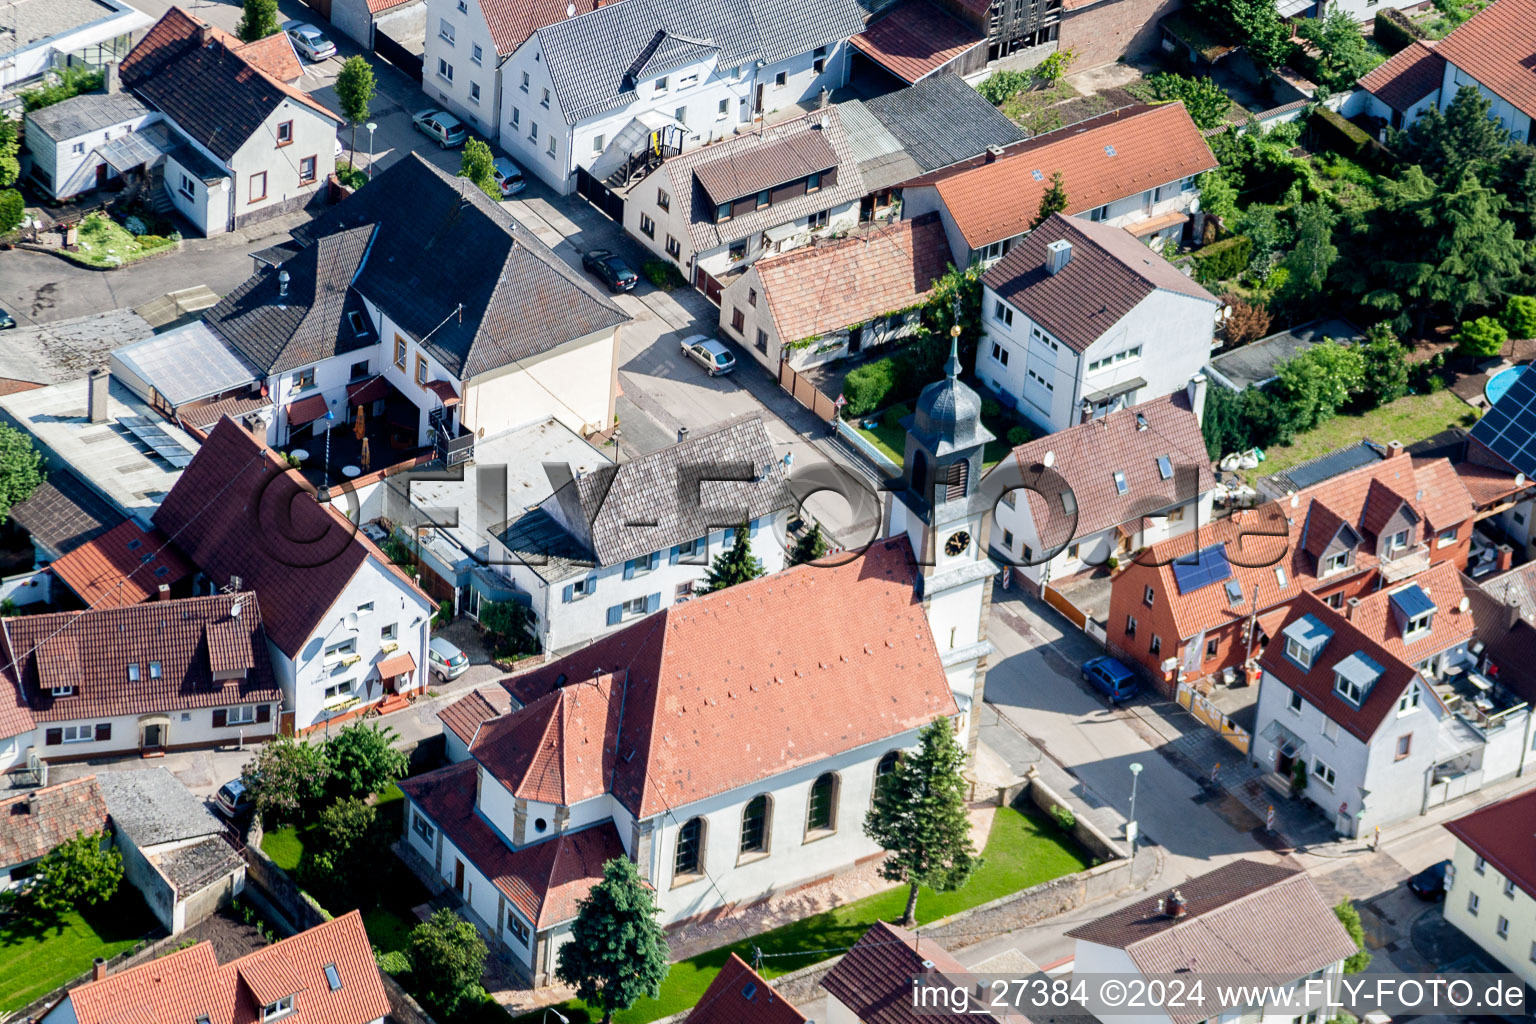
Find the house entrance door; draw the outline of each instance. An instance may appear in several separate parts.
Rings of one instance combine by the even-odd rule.
[[[160,724],[146,724],[143,729],[142,747],[146,749],[155,749],[164,746],[164,726]]]
[[[464,893],[464,885],[465,867],[463,861],[455,859],[455,867],[454,890],[462,897]]]
[[[848,337],[848,353],[853,354],[858,353],[862,347],[862,341],[863,325],[857,325],[850,329]]]

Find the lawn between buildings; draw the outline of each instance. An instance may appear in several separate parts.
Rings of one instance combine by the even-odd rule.
[[[899,403],[873,415],[850,420],[855,430],[881,452],[899,469],[904,465],[904,450],[907,432],[899,421],[912,413],[912,403]],[[1005,414],[990,416],[983,414],[983,426],[995,434],[996,438],[986,444],[983,456],[983,470],[989,469],[1007,456],[1011,449],[1006,438],[1009,429],[1021,425]],[[875,420],[875,427],[866,428],[864,423]]]
[[[78,251],[63,250],[62,254],[73,261],[97,268],[113,268],[125,265],[176,245],[175,238],[146,234],[136,236],[104,214],[97,212],[86,216],[79,226],[77,236]]]
[[[615,1024],[645,1024],[695,1007],[732,952],[751,962],[755,945],[765,954],[761,974],[769,979],[807,967],[852,946],[876,921],[899,921],[905,909],[907,887],[899,886],[760,934],[747,941],[715,949],[672,964],[658,999],[645,999],[628,1010],[614,1014]],[[1031,805],[998,809],[983,854],[985,861],[962,889],[942,894],[923,888],[918,904],[919,923],[937,920],[1091,866],[1090,857],[1077,841]],[[576,1024],[585,1024],[602,1019],[600,1013],[575,1000],[553,1007]],[[517,1018],[517,1024],[535,1024],[546,1011],[541,1009]],[[486,1014],[468,1018],[486,1024],[497,1018]]]
[[[17,1010],[90,970],[96,958],[110,959],[134,947],[159,927],[136,889],[124,879],[115,897],[100,906],[71,910],[44,924],[13,914],[0,920],[0,1015]]]

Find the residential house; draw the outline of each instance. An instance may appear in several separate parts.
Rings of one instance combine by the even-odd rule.
[[[882,921],[872,926],[837,962],[819,983],[827,994],[826,1024],[921,1024],[937,1015],[953,1014],[981,1024],[1028,1023],[1024,1015],[996,1012],[995,993],[978,993],[976,972],[967,968],[939,944],[905,928]],[[916,1006],[914,981],[918,984],[948,988],[945,1001],[924,1007]],[[939,1014],[934,1006],[945,1008]]]
[[[28,147],[37,155],[33,173],[47,194],[61,199],[102,185],[117,175],[132,173],[157,203],[165,200],[205,235],[216,235],[247,224],[324,202],[324,182],[334,171],[336,130],[342,120],[289,82],[303,72],[285,37],[248,44],[172,6],[107,77],[107,94],[75,97],[44,109],[26,128]],[[127,98],[115,93],[119,77]]]
[[[417,155],[407,155],[326,215],[295,230],[294,241],[262,252],[266,265],[203,315],[207,330],[230,351],[194,381],[181,361],[164,358],[165,340],[153,338],[147,358],[132,346],[119,359],[140,383],[176,401],[197,403],[203,422],[231,398],[274,403],[262,430],[269,445],[308,450],[318,460],[332,428],[372,424],[370,459],[429,446],[449,468],[473,458],[475,439],[553,417],[583,435],[611,427],[617,393],[618,326],[629,318],[469,180],[448,175]],[[212,345],[199,334],[188,345],[199,351]],[[261,412],[246,405],[229,410],[248,417]],[[354,442],[349,457],[362,458]]]
[[[57,846],[80,835],[108,831],[109,823],[107,808],[96,775],[88,775],[57,784],[33,789],[0,799],[0,892],[25,884],[35,874],[37,862]]]
[[[1285,498],[1202,525],[1199,535],[1185,534],[1155,545],[1121,567],[1112,584],[1108,629],[1110,652],[1141,670],[1171,697],[1181,684],[1199,686],[1218,678],[1237,684],[1247,683],[1245,666],[1275,632],[1280,608],[1304,592],[1314,593],[1328,606],[1342,611],[1346,601],[1404,581],[1434,564],[1464,565],[1472,538],[1473,500],[1446,458],[1416,460],[1394,441],[1384,459],[1374,454],[1337,475],[1321,463],[1312,469],[1325,478]]]
[[[784,521],[792,499],[785,486],[785,472],[762,420],[753,416],[616,465],[605,461],[582,472],[579,466],[565,468],[549,482],[555,489],[540,501],[513,509],[508,521],[492,530],[492,567],[528,596],[542,650],[560,653],[589,643],[642,617],[688,600],[701,591],[713,558],[732,545],[737,524],[748,523],[750,549],[768,574],[785,566]]]
[[[33,785],[40,784],[45,775],[45,767],[37,756],[34,740],[36,722],[19,689],[13,686],[0,686],[0,781],[11,787],[18,788],[30,781]]]
[[[16,0],[7,9],[8,33],[0,51],[0,96],[10,96],[40,84],[46,72],[62,66],[84,64],[98,69],[122,57],[130,48],[133,34],[151,23],[149,17],[124,0],[94,0],[87,4],[60,4],[55,0]]]
[[[858,827],[878,780],[935,717],[960,718],[957,700],[974,694],[955,691],[918,589],[921,576],[904,537],[875,543],[860,556],[836,567],[801,566],[672,606],[539,669],[501,682],[522,707],[474,726],[467,761],[401,782],[406,798],[404,845],[415,870],[435,889],[451,887],[464,902],[464,911],[512,967],[537,985],[549,978],[580,901],[612,857],[628,856],[656,892],[662,925],[675,924],[819,879],[881,854]],[[473,693],[458,701],[468,726],[487,706]],[[692,737],[685,746],[675,741],[681,727]]]
[[[522,707],[506,688],[498,683],[479,686],[437,713],[443,725],[446,759],[451,763],[461,763],[470,757],[470,750],[481,728],[490,722]]]
[[[378,52],[393,62],[394,54],[388,49],[391,42],[421,59],[424,54],[426,26],[431,6],[424,0],[331,0],[329,19],[335,29],[369,51]]]
[[[124,878],[140,891],[151,911],[170,934],[177,934],[209,916],[243,890],[246,873],[245,863],[230,840],[228,827],[163,766],[143,769],[107,771],[97,777],[111,819],[114,843],[123,858]]]
[[[993,147],[1007,147],[1026,138],[1016,124],[955,73],[938,71],[913,84],[865,101],[851,100],[838,105],[844,110],[862,106],[893,136],[921,173],[935,171],[987,153]]]
[[[129,520],[61,556],[49,567],[54,577],[64,584],[88,609],[133,605],[149,600],[188,597],[193,593],[195,569],[159,530],[145,530],[137,521]]]
[[[1306,773],[1305,797],[1324,811],[1341,835],[1358,836],[1408,818],[1522,769],[1530,706],[1477,672],[1467,649],[1474,636],[1474,622],[1454,568],[1443,564],[1399,585],[1352,599],[1342,615],[1309,592],[1294,598],[1270,628],[1273,639],[1257,657],[1261,676],[1251,760],[1287,782]]]
[[[11,507],[11,519],[27,531],[34,549],[34,561],[38,563],[51,562],[102,535],[126,520],[123,514],[89,488],[77,475],[62,466],[52,465],[46,478],[28,499]]]
[[[228,745],[275,736],[282,694],[269,661],[261,611],[252,593],[238,592],[80,611],[20,616],[0,620],[0,644],[5,660],[4,688],[16,690],[37,726],[27,741],[42,761],[71,761],[112,755]]]
[[[1122,228],[1057,214],[1041,225],[984,274],[982,304],[984,334],[978,347],[976,372],[1004,406],[1015,409],[1045,434],[1184,389],[1209,359],[1221,301]]]
[[[1183,391],[1080,424],[1021,445],[1008,456],[1016,466],[1017,489],[1007,492],[995,510],[990,545],[1000,559],[1037,585],[1103,566],[1172,537],[1186,536],[1209,520],[1214,482],[1200,432],[1200,410],[1204,397],[1204,378],[1197,378]]]
[[[1477,656],[1477,669],[1484,677],[1508,690],[1520,700],[1536,707],[1536,609],[1532,602],[1532,568],[1528,566],[1479,583],[1463,575],[1462,586],[1474,619],[1477,639],[1469,650]]]
[[[733,952],[685,1019],[686,1024],[807,1024],[807,1018],[791,1003],[779,994],[774,987]]]
[[[1152,247],[1182,237],[1196,198],[1195,180],[1218,163],[1181,102],[1153,106],[1135,106],[1107,113],[935,172],[913,178],[903,185],[903,216],[913,218],[932,211],[940,212],[956,265],[996,262],[1028,233],[1055,172],[1062,173],[1068,200],[1065,214],[1126,229]]]
[[[1536,555],[1536,466],[1536,426],[1532,422],[1531,407],[1536,398],[1536,375],[1528,372],[1529,367],[1516,369],[1508,389],[1469,430],[1457,471],[1477,500],[1480,519],[1489,519],[1489,534],[1505,543],[1495,554],[1482,550],[1467,568],[1474,577],[1492,569],[1507,570],[1512,566],[1514,551],[1521,551],[1523,562]]]
[[[1206,1019],[1247,1020],[1268,1024],[1310,1023],[1329,1018],[1338,1001],[1344,961],[1358,949],[1310,878],[1295,867],[1243,859],[1235,861],[1066,932],[1075,942],[1073,974],[1151,979],[1181,974],[1193,984],[1203,976],[1257,976],[1273,988],[1272,1001],[1261,1005],[1220,1006],[1218,994],[1210,991],[1192,1003],[1150,1008],[1122,1015],[1139,1024],[1195,1024]]]
[[[580,187],[595,198],[603,196],[602,180],[633,159],[643,162],[729,136],[769,114],[818,99],[822,92],[844,86],[848,76],[848,39],[863,29],[865,14],[854,0],[820,0],[812,5],[789,5],[776,0],[736,0],[726,5],[700,5],[680,0],[643,0],[639,3],[609,4],[537,28],[503,61],[499,139],[516,161],[564,195]],[[456,67],[434,63],[425,70],[429,81],[458,74]]]
[[[1441,89],[1446,69],[1446,59],[1437,52],[1432,43],[1422,40],[1413,40],[1408,46],[1362,77],[1358,83],[1360,100],[1355,104],[1347,104],[1345,109],[1381,118],[1393,129],[1402,129],[1414,123],[1428,108],[1440,106]],[[1358,104],[1359,111],[1351,110]]]
[[[911,333],[919,324],[922,303],[949,266],[949,251],[937,214],[920,219],[874,225],[841,238],[819,240],[781,254],[763,256],[740,275],[735,275],[722,292],[719,324],[721,332],[775,373],[783,360],[799,370],[886,345]]]
[[[1536,985],[1536,854],[1530,841],[1531,823],[1536,820],[1536,788],[1524,791],[1444,824],[1457,840],[1448,877],[1443,917],[1507,970],[1519,976],[1528,987]]]
[[[148,1021],[274,1021],[282,1018],[297,1024],[382,1024],[390,1012],[390,1004],[359,912],[354,911],[220,965],[211,942],[205,941],[114,974],[99,976],[69,991],[41,1017],[41,1024],[108,1024],[121,1020],[124,1007],[132,1007]]]
[[[902,0],[878,10],[864,30],[849,41],[855,52],[856,67],[877,69],[879,77],[898,88],[920,84],[938,74],[973,75],[985,67],[988,56],[983,33],[943,7],[928,0]]]
[[[333,504],[319,505],[306,479],[232,420],[221,420],[155,514],[154,522],[215,587],[249,590],[263,601],[266,644],[245,657],[265,670],[270,663],[270,701],[281,699],[284,726],[302,731],[367,709],[389,694],[413,694],[427,684],[426,646],[434,603]],[[256,603],[223,596],[206,600],[252,612]],[[154,614],[154,603],[100,614]],[[236,732],[228,716],[212,721],[233,739]],[[224,672],[239,667],[214,650]],[[13,620],[10,629],[39,618]]]

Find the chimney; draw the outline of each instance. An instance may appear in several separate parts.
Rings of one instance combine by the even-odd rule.
[[[215,41],[214,28],[209,24],[200,24],[198,33],[201,46],[211,45]]]
[[[92,423],[104,423],[108,416],[108,402],[110,379],[110,371],[96,367],[87,373],[87,407],[88,421]]]
[[[1404,447],[1400,441],[1392,440],[1387,445],[1387,458],[1394,458],[1403,455],[1405,450]]]
[[[1347,621],[1353,621],[1353,617],[1361,603],[1361,599],[1357,597],[1349,597],[1346,602],[1346,607],[1345,616]]]
[[[1173,889],[1164,901],[1164,912],[1167,917],[1178,920],[1186,916],[1187,912],[1187,902],[1178,889]]]
[[[1522,618],[1520,605],[1518,599],[1512,592],[1506,591],[1506,630],[1513,630]]]
[[[156,599],[164,601],[171,599],[171,589],[169,584],[162,584],[158,586],[157,596]]]
[[[1186,385],[1186,394],[1193,413],[1199,425],[1203,425],[1203,412],[1206,399],[1208,382],[1206,376],[1202,373],[1196,373]]]
[[[284,269],[279,271],[277,277],[279,288],[279,299],[286,299],[288,292],[288,287],[290,279],[290,275],[288,271]]]
[[[679,426],[677,433],[677,442],[681,443],[687,440],[689,433],[689,428],[685,426]]]
[[[988,146],[985,157],[985,163],[994,163],[1004,152],[1003,147],[994,144]]]
[[[818,109],[824,109],[829,105],[830,95],[830,90],[824,87],[820,91],[818,98]]]
[[[1071,258],[1072,250],[1071,243],[1063,239],[1049,243],[1046,247],[1045,269],[1049,274],[1054,275],[1058,273],[1067,265]]]
[[[118,61],[110,61],[103,67],[104,84],[105,92],[110,95],[121,93],[120,68]]]
[[[107,973],[106,968],[106,960],[101,957],[97,957],[93,960],[92,981],[99,981],[106,977]]]
[[[1092,404],[1084,400],[1081,405],[1081,414],[1080,423],[1086,424],[1092,421]]]
[[[1505,544],[1501,544],[1497,549],[1497,569],[1501,572],[1506,571],[1512,568],[1513,550],[1511,545]]]

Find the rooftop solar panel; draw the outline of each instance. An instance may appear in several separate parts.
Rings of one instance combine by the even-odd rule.
[[[1230,565],[1227,560],[1223,545],[1216,544],[1175,560],[1172,565],[1176,585],[1181,595],[1186,595],[1207,586],[1228,579],[1232,574]]]
[[[1302,490],[1377,460],[1381,456],[1366,444],[1362,443],[1321,457],[1311,462],[1293,468],[1286,473],[1294,490]]]
[[[120,424],[155,453],[175,468],[185,468],[192,461],[192,454],[150,419],[137,416],[125,416],[117,418]]]
[[[1472,428],[1470,436],[1518,471],[1536,477],[1536,374],[1528,365],[1506,392]]]

